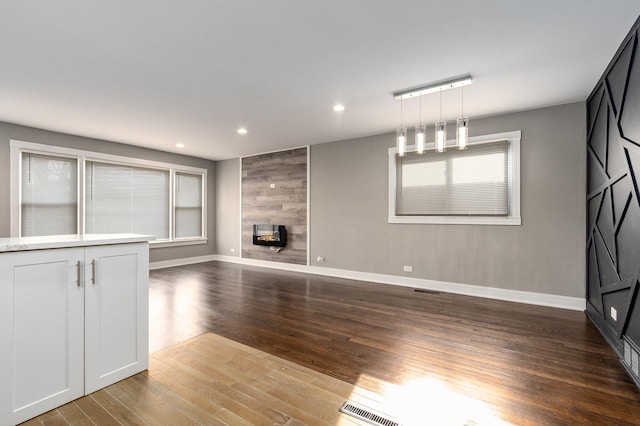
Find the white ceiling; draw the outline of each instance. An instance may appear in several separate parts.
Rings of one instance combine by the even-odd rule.
[[[288,0],[160,0],[55,0],[0,1],[0,120],[217,160],[270,151],[395,131],[400,121],[400,106],[391,92],[466,74],[472,74],[475,82],[463,90],[465,115],[477,117],[585,100],[640,12],[640,0],[332,0],[314,1]],[[460,114],[461,89],[442,93],[442,118],[451,120]],[[423,120],[431,123],[438,118],[438,94],[422,98]],[[418,120],[418,99],[404,101],[404,125],[413,126]],[[342,114],[331,111],[337,101],[347,105]],[[242,125],[250,132],[243,136],[235,132]]]

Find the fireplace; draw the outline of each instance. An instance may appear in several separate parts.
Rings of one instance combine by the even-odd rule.
[[[286,246],[287,235],[286,230],[284,225],[253,224],[253,244],[256,245],[269,246],[282,247]]]

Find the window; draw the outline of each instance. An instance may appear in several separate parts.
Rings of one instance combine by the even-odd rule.
[[[155,235],[157,240],[167,240],[169,236],[169,218],[170,174],[168,170],[151,169],[115,164],[102,163],[94,161],[87,161],[85,173],[85,232],[90,234],[111,233],[134,233],[150,235]]]
[[[22,213],[21,230],[21,236],[75,234],[77,227],[77,212],[78,208],[77,197],[77,159],[26,153],[22,156],[21,173],[21,209]]]
[[[405,157],[397,157],[395,148],[389,148],[389,223],[491,224],[496,225],[517,225],[521,224],[519,202],[519,155],[520,131],[471,138],[467,150],[458,150],[452,147],[443,153],[437,153],[430,149],[422,156],[410,150]]]
[[[205,200],[206,170],[197,168],[142,160],[17,141],[11,141],[12,169],[12,236],[37,236],[84,233],[136,233],[156,236],[155,245],[192,244],[206,242],[206,227]]]
[[[202,219],[202,180],[200,176],[186,173],[176,173],[175,198],[175,209],[174,213],[175,221],[175,232],[177,238],[188,238],[198,236],[200,232]]]

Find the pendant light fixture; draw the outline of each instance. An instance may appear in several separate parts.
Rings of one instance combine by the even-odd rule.
[[[396,132],[396,144],[398,156],[402,157],[407,153],[407,131],[402,122],[402,100],[438,92],[439,94],[439,103],[440,110],[439,119],[435,124],[435,140],[434,147],[436,152],[444,152],[446,148],[447,137],[446,133],[447,122],[442,120],[442,91],[457,88],[461,88],[472,83],[472,79],[470,75],[466,75],[455,78],[441,81],[427,85],[394,92],[393,95],[395,100],[400,100],[401,104],[401,119],[400,127]],[[462,116],[456,120],[456,144],[459,149],[465,149],[468,144],[468,125],[469,119],[464,116],[464,108],[462,105]],[[426,124],[422,123],[421,102],[420,103],[420,121],[415,127],[415,149],[418,154],[424,153],[426,146]],[[464,94],[461,99],[464,101]]]
[[[418,100],[420,101],[419,114],[420,120],[419,124],[415,128],[415,146],[417,154],[423,154],[425,149],[426,129],[426,125],[422,123],[422,110],[421,106],[422,102],[422,97]]]
[[[408,99],[429,94],[461,87],[472,84],[472,78],[469,74],[464,76],[438,82],[423,86],[397,91],[392,93],[395,100]]]
[[[398,128],[396,133],[397,141],[397,150],[398,156],[402,157],[405,156],[407,148],[407,140],[406,135],[407,131],[406,127],[403,127],[402,117],[403,109],[403,104],[401,98],[400,107],[400,128]]]
[[[464,117],[464,87],[461,88],[462,93],[461,98],[462,96],[461,117],[457,118],[456,127],[456,143],[459,150],[463,150],[467,148],[469,135],[468,132],[468,117]]]
[[[442,121],[441,107],[442,105],[442,92],[440,89],[439,96],[440,97],[439,104],[440,102],[439,109],[440,111],[439,116],[439,120],[435,124],[435,148],[437,152],[444,152],[446,149],[446,121]]]

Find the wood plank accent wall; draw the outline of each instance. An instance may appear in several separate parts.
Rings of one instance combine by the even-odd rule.
[[[284,262],[296,264],[307,264],[307,148],[299,148],[293,150],[283,151],[242,158],[242,257],[254,259]],[[287,246],[278,253],[269,247],[252,245],[253,224],[285,225],[287,232]],[[275,188],[271,188],[270,184],[275,184]]]
[[[640,58],[638,46],[640,18],[631,30],[587,101],[587,289],[587,312],[603,334],[618,353],[631,376],[639,383],[638,354],[640,350],[640,244]]]

